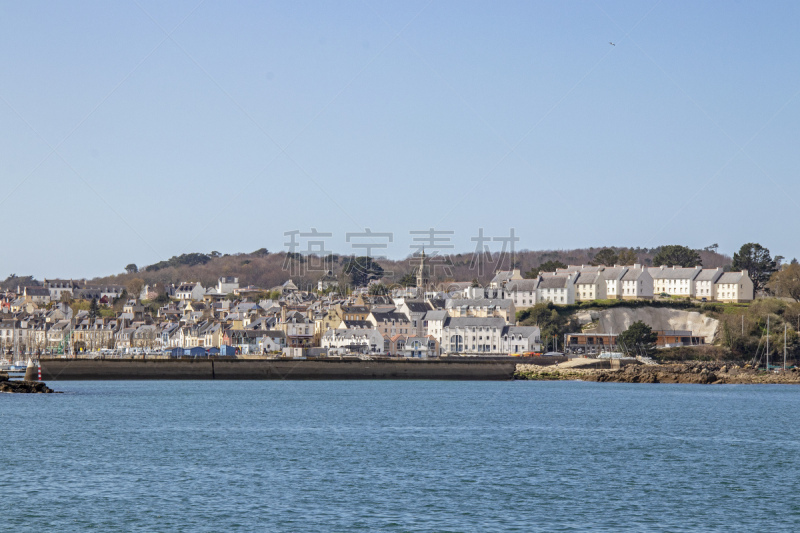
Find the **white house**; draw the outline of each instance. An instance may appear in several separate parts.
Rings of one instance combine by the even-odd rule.
[[[261,353],[277,352],[282,351],[286,344],[286,337],[283,331],[275,330],[258,331],[257,342],[257,347]]]
[[[325,332],[321,338],[321,347],[328,349],[329,355],[352,353],[359,353],[382,354],[384,351],[384,337],[375,329],[332,329]]]
[[[71,280],[44,279],[44,286],[49,290],[51,301],[60,301],[62,294],[67,293],[71,296],[80,286]]]
[[[424,319],[426,327],[426,335],[435,339],[441,347],[444,322],[449,316],[448,312],[444,310],[434,310],[427,312]]]
[[[10,347],[14,345],[16,332],[20,327],[20,322],[13,320],[4,320],[0,322],[0,348],[4,352]]]
[[[715,284],[716,299],[725,302],[748,302],[754,300],[754,285],[747,271],[745,270],[739,272],[726,272],[719,277]]]
[[[400,355],[409,358],[420,358],[437,357],[438,355],[436,348],[437,343],[433,338],[422,336],[414,336],[406,338],[402,348],[399,351]]]
[[[540,329],[535,326],[514,326],[508,325],[498,318],[487,318],[465,317],[463,318],[448,318],[445,322],[441,347],[442,352],[455,355],[472,356],[506,356],[512,353],[518,353],[541,350]]]
[[[515,323],[516,317],[516,308],[513,301],[509,299],[448,299],[445,303],[445,308],[452,317],[501,317],[508,323]]]
[[[653,288],[654,290],[653,280],[647,269],[637,264],[629,267],[625,267],[626,271],[622,276],[620,281],[621,299],[652,299],[654,296]]]
[[[500,289],[504,287],[509,281],[519,280],[523,279],[519,269],[515,269],[508,271],[497,271],[495,276],[490,282],[489,287],[493,289]]]
[[[622,296],[622,278],[627,271],[627,268],[623,266],[615,266],[613,267],[607,267],[602,272],[603,279],[605,282],[606,299],[620,299]]]
[[[202,285],[198,282],[185,282],[178,286],[175,292],[175,297],[181,300],[186,301],[192,300],[197,301],[202,300],[206,292]]]
[[[444,353],[471,356],[504,355],[502,336],[506,325],[505,319],[498,317],[448,317],[445,322],[443,328],[441,348]]]
[[[239,288],[239,281],[238,277],[224,276],[218,279],[216,290],[217,293],[226,295],[232,293]]]
[[[662,266],[648,269],[654,281],[654,290],[655,294],[665,293],[672,296],[691,297],[695,296],[695,280],[702,269],[699,267],[670,267]]]
[[[397,335],[414,335],[416,330],[411,328],[411,324],[406,315],[395,311],[383,312],[374,310],[367,316],[366,321],[370,323],[380,334],[390,337]]]
[[[589,301],[599,299],[606,299],[606,282],[603,276],[602,270],[586,271],[581,271],[575,283],[575,297],[576,301]]]
[[[513,301],[516,309],[523,309],[531,307],[537,303],[536,296],[539,282],[539,278],[533,279],[513,280],[507,283],[504,290],[504,297]]]
[[[433,307],[427,302],[419,300],[404,299],[396,308],[397,312],[404,314],[408,319],[411,324],[411,330],[410,334],[418,336],[426,336],[426,328],[424,324],[424,317]]]
[[[575,303],[575,282],[580,274],[576,273],[568,273],[564,274],[556,273],[547,273],[541,274],[537,288],[537,293],[536,298],[537,302],[551,302],[554,304],[566,305]]]
[[[694,297],[698,299],[706,299],[709,301],[716,299],[716,292],[715,285],[724,272],[722,268],[711,268],[707,269],[702,269],[695,279],[694,288],[695,292]]]
[[[502,350],[504,354],[529,352],[530,351],[537,352],[541,351],[540,327],[535,326],[506,326],[503,331],[502,338]]]

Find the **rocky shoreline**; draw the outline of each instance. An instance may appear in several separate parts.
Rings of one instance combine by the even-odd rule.
[[[55,391],[46,386],[45,382],[33,381],[9,381],[7,374],[0,374],[0,393],[55,393]]]
[[[556,365],[545,367],[538,367],[534,365],[518,365],[515,379],[528,380],[576,380],[600,382],[629,383],[674,383],[697,384],[800,384],[800,369],[768,372],[744,366],[712,363],[689,363],[687,364],[631,365],[618,369],[560,368]]]

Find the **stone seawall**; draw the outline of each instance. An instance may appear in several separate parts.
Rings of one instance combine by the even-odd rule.
[[[395,379],[472,380],[513,380],[517,361],[411,360],[390,361],[382,360],[377,361],[229,359],[160,359],[142,360],[120,359],[94,360],[72,359],[41,359],[42,379],[46,381],[73,380],[209,380],[213,379],[236,380],[283,380]]]

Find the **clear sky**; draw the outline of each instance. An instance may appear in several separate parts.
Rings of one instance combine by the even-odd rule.
[[[800,256],[797,241],[800,182],[800,42],[798,2],[596,1],[532,2],[397,1],[161,2],[139,0],[114,2],[0,2],[0,211],[3,223],[0,274],[88,277],[119,272],[130,262],[145,265],[186,252],[286,250],[284,232],[328,232],[325,250],[354,253],[352,232],[391,232],[393,243],[373,254],[401,257],[413,252],[411,230],[452,231],[452,251],[473,251],[479,227],[487,237],[518,236],[517,249],[559,249],[588,246],[718,245],[729,254],[753,240],[786,257]]]

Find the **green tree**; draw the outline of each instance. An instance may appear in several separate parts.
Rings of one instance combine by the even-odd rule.
[[[92,298],[89,309],[89,318],[94,319],[98,316],[99,312],[99,306],[96,298]]]
[[[374,296],[379,295],[381,296],[389,294],[389,291],[385,284],[380,283],[376,283],[369,286],[368,293],[369,294]]]
[[[564,334],[572,332],[580,328],[574,320],[561,315],[555,305],[551,302],[544,302],[519,312],[517,317],[520,325],[527,326],[539,326],[541,338],[543,343],[551,342],[553,338],[562,339]]]
[[[653,332],[651,327],[646,324],[642,321],[636,321],[627,329],[618,336],[617,343],[627,355],[650,355],[654,353],[657,339],[657,334]]]
[[[653,259],[653,265],[657,267],[662,265],[667,266],[689,267],[702,266],[702,259],[697,251],[681,245],[667,245],[661,247]]]
[[[138,273],[138,268],[136,264],[133,263],[126,265],[125,269],[128,274],[137,273]]]
[[[755,292],[765,289],[770,278],[777,269],[776,262],[771,258],[769,249],[763,247],[759,244],[755,243],[748,243],[743,245],[738,253],[734,253],[732,270],[737,271],[746,270],[754,285]]]
[[[153,301],[154,303],[162,305],[169,303],[170,299],[167,293],[163,290],[159,290],[156,297]]]
[[[600,266],[602,265],[611,267],[618,263],[619,257],[618,253],[614,249],[606,247],[600,250],[592,259],[591,264],[595,266]]]
[[[199,253],[189,253],[171,257],[169,260],[161,261],[152,265],[146,266],[143,270],[150,272],[158,271],[165,268],[172,267],[188,266],[203,265],[210,261],[211,257],[205,254]]]
[[[556,260],[549,260],[545,262],[523,274],[523,278],[528,279],[535,279],[542,272],[554,272],[558,269],[568,268],[566,264],[560,261]]]
[[[352,285],[357,287],[366,286],[370,280],[379,279],[383,276],[383,268],[369,256],[352,257],[345,261],[343,268],[343,272],[348,276]]]
[[[780,298],[788,297],[800,302],[800,264],[793,263],[787,265],[782,269],[774,273],[767,284],[767,287],[771,293]]]
[[[632,265],[638,263],[638,257],[635,251],[629,248],[620,251],[617,258],[617,264],[624,265]]]
[[[416,274],[412,269],[412,271],[402,276],[399,282],[399,284],[405,287],[416,286]]]

